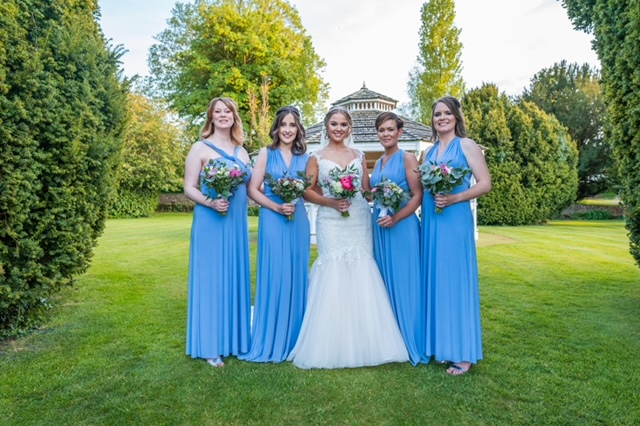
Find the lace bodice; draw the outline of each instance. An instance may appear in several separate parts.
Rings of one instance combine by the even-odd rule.
[[[365,257],[373,257],[372,225],[371,210],[368,202],[358,193],[355,198],[351,199],[351,206],[349,210],[350,217],[343,217],[340,212],[330,207],[319,206],[318,210],[316,228],[318,247],[318,262],[329,260],[351,261]],[[322,158],[321,154],[313,153],[318,161],[319,174],[318,178],[322,181],[328,177],[330,171],[336,167],[342,168],[333,161]],[[358,150],[358,157],[348,164],[356,166],[361,179],[363,171],[362,167],[363,153]],[[323,188],[324,197],[333,198],[328,190]]]

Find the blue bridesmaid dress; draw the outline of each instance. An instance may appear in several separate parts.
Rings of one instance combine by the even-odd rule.
[[[427,293],[426,324],[426,355],[439,361],[464,362],[476,363],[483,358],[478,275],[474,222],[469,200],[446,207],[441,214],[436,213],[434,197],[425,190],[422,207],[422,279],[426,284]],[[469,167],[460,143],[460,138],[456,137],[448,146],[442,157],[438,158],[439,141],[431,151],[425,161],[433,161],[438,164],[447,163],[453,167]],[[453,193],[463,192],[470,187],[470,177],[466,177],[463,183],[454,189]]]
[[[295,345],[302,323],[306,302],[310,253],[310,226],[303,199],[299,198],[293,220],[268,208],[260,208],[258,239],[256,295],[255,300],[251,345],[250,351],[239,359],[256,362],[284,362]],[[267,167],[266,171],[276,180],[284,176],[297,177],[297,171],[305,171],[309,156],[305,154],[293,156],[288,167],[279,149],[268,149]],[[283,203],[282,199],[273,193],[270,184],[265,180],[264,185],[264,195],[279,204]]]
[[[374,250],[375,258],[388,291],[394,313],[405,342],[411,364],[416,365],[422,361],[427,361],[424,344],[425,334],[424,289],[420,277],[420,225],[418,217],[414,214],[402,220],[390,228],[382,228],[377,223],[380,210],[374,201],[373,221],[374,241]],[[399,150],[389,158],[388,163],[382,169],[382,161],[384,157],[378,162],[371,177],[371,186],[377,185],[384,177],[394,182],[407,192],[411,192],[406,177],[406,173],[403,150]]]
[[[246,184],[250,176],[250,169],[237,157],[240,147],[236,147],[233,157],[207,141],[202,141],[221,155],[220,160],[231,166],[237,165],[248,174],[244,184],[240,185],[231,199],[227,215],[223,215],[212,209],[199,204],[195,205],[191,234],[188,311],[186,354],[194,358],[215,358],[219,356],[239,355],[247,352],[249,348],[251,287],[247,209],[248,203]],[[216,192],[202,185],[202,193],[214,198]]]

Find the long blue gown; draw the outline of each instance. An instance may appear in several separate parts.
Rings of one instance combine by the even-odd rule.
[[[299,198],[293,220],[268,208],[261,208],[259,220],[256,294],[250,351],[239,359],[256,362],[284,362],[295,345],[301,327],[306,303],[310,250],[310,225],[303,200]],[[291,177],[297,177],[297,171],[305,171],[309,156],[306,154],[293,156],[288,167],[279,149],[268,149],[268,154],[266,171],[277,180],[286,174]],[[264,185],[264,195],[279,204],[283,203],[282,199],[273,193],[270,184],[265,180]]]
[[[469,200],[446,207],[442,213],[436,213],[434,197],[425,190],[422,207],[422,279],[426,284],[427,291],[426,326],[426,355],[439,361],[466,362],[476,363],[483,358],[478,275],[474,223]],[[431,151],[425,161],[434,161],[438,164],[450,162],[451,167],[469,167],[458,136],[450,144],[440,158],[438,158],[439,141]],[[453,194],[467,190],[470,186],[470,176],[461,185],[454,189]]]
[[[222,156],[219,158],[230,166],[239,165],[241,169],[247,172],[245,183],[239,186],[231,200],[227,215],[223,215],[212,209],[199,204],[195,205],[191,234],[188,313],[186,354],[194,358],[215,358],[219,356],[239,355],[247,352],[249,348],[251,288],[247,208],[248,202],[246,184],[250,176],[250,170],[237,156],[240,148],[236,147],[233,157],[207,141],[202,141]],[[202,193],[214,198],[216,192],[202,185]]]
[[[425,318],[423,301],[425,296],[424,288],[420,279],[420,225],[418,217],[414,214],[402,220],[390,228],[381,228],[377,222],[380,211],[377,202],[374,202],[373,222],[375,258],[390,296],[391,303],[408,351],[410,360],[413,365],[417,365],[421,361],[427,361],[424,344],[425,334]],[[411,192],[407,181],[403,150],[399,150],[389,158],[388,163],[382,169],[382,158],[378,163],[371,177],[371,186],[377,185],[384,177],[398,184],[405,192]]]

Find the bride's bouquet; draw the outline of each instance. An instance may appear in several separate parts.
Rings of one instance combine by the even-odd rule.
[[[372,188],[371,194],[373,198],[377,203],[378,208],[380,212],[378,217],[381,218],[390,214],[395,214],[399,209],[403,202],[408,201],[411,197],[409,193],[405,191],[397,184],[387,178],[384,178]]]
[[[304,172],[298,170],[297,175],[299,177],[292,177],[288,176],[288,172],[284,173],[283,177],[276,179],[269,173],[265,174],[265,178],[271,187],[272,192],[279,197],[286,203],[296,203],[310,185],[309,179]],[[293,213],[287,216],[288,220],[294,220],[294,215]]]
[[[358,169],[352,164],[342,169],[337,166],[330,170],[327,178],[320,182],[320,186],[327,189],[333,197],[341,199],[344,198],[354,198],[361,190],[362,186],[358,171]],[[350,215],[348,211],[340,213],[344,217],[349,217]]]
[[[207,187],[216,191],[216,199],[230,200],[239,186],[243,183],[247,173],[241,170],[237,164],[230,168],[224,161],[218,159],[210,159],[208,164],[205,165],[201,173],[201,183]],[[220,212],[221,215],[227,215],[227,212]],[[208,195],[206,199],[211,199]]]
[[[450,166],[450,162],[438,164],[435,162],[431,161],[428,163],[423,163],[417,171],[420,175],[422,186],[434,196],[438,194],[449,194],[458,186],[463,183],[465,176],[472,174],[472,169],[463,167],[455,168]],[[442,213],[444,209],[436,206],[436,213]]]

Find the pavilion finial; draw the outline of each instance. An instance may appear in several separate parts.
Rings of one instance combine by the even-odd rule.
[[[367,89],[365,82],[363,80],[363,85],[361,89]]]

